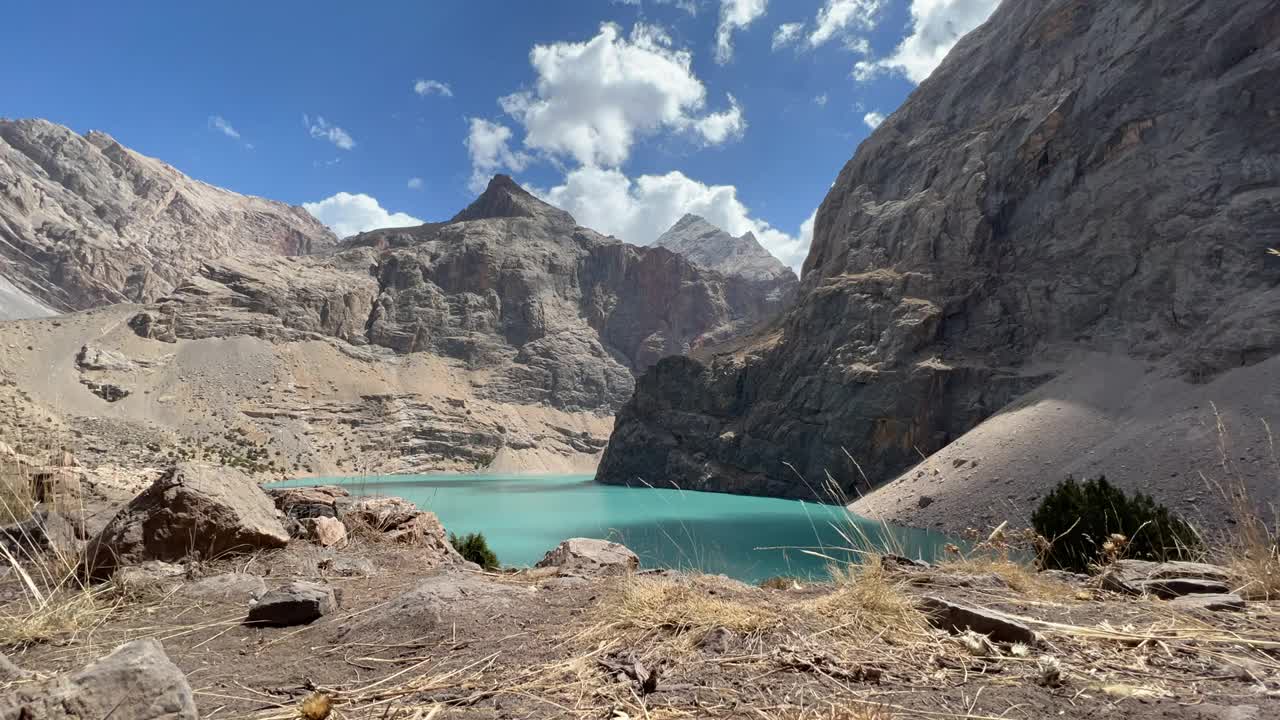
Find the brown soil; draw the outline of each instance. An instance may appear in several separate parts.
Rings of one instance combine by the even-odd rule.
[[[360,543],[339,556],[369,560],[377,570],[368,578],[325,577],[321,560],[336,553],[299,542],[278,553],[193,570],[198,575],[236,570],[263,575],[270,587],[298,578],[324,578],[341,590],[341,611],[295,629],[243,626],[243,602],[194,601],[177,592],[162,596],[117,598],[106,621],[34,646],[6,650],[19,666],[45,675],[76,668],[131,638],[155,636],[188,676],[204,718],[299,718],[301,701],[318,690],[332,697],[334,718],[1017,718],[1266,718],[1280,715],[1280,605],[1252,603],[1245,613],[1177,614],[1163,601],[1122,598],[1044,580],[1020,592],[977,568],[855,574],[843,583],[765,590],[722,578],[664,573],[595,580],[553,577],[540,570],[505,575],[429,569],[414,548]],[[1013,613],[1042,633],[1044,643],[1019,657],[1011,646],[969,650],[960,639],[929,628],[911,608],[912,599],[927,593]],[[442,602],[397,605],[389,600],[426,582],[442,589]],[[22,608],[11,576],[0,583],[6,613]]]

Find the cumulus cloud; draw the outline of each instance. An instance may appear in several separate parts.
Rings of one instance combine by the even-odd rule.
[[[751,231],[764,247],[788,265],[799,268],[807,251],[812,232],[805,233],[805,226],[794,236],[773,227],[768,223],[752,215],[748,207],[737,198],[735,187],[730,185],[707,185],[676,171],[660,175],[641,175],[633,180],[618,170],[584,167],[569,172],[561,185],[537,193],[547,201],[571,213],[579,223],[635,244],[650,244],[686,213],[696,213],[735,236]]]
[[[715,59],[718,64],[727,64],[733,57],[733,34],[738,30],[745,29],[757,19],[765,14],[768,0],[721,0],[720,19],[716,32]]]
[[[489,177],[500,170],[522,171],[532,159],[524,153],[512,150],[509,144],[513,133],[509,127],[480,118],[469,118],[469,133],[464,143],[470,154],[472,165],[472,173],[469,183],[469,189],[476,193],[482,192],[486,187]]]
[[[452,97],[453,93],[451,88],[448,84],[434,80],[418,79],[415,83],[413,87],[414,92],[419,95],[425,97],[433,94],[437,94],[446,97]]]
[[[241,135],[224,117],[215,115],[208,118],[208,124],[210,128],[218,131],[225,135],[234,139],[240,139]]]
[[[418,177],[410,177],[407,182],[407,189],[418,190],[424,188],[424,182],[422,178]]]
[[[873,130],[879,127],[883,123],[886,118],[886,116],[881,113],[872,111],[865,114],[863,120],[865,124]]]
[[[347,237],[365,231],[388,227],[401,227],[414,226],[423,224],[422,220],[401,212],[392,213],[382,208],[376,199],[364,193],[353,194],[345,192],[340,192],[330,197],[314,203],[303,203],[303,207],[318,220],[329,227],[338,237]]]
[[[772,36],[771,49],[775,51],[795,44],[802,35],[804,24],[800,22],[780,24]]]
[[[705,104],[706,88],[692,71],[690,52],[673,48],[670,36],[659,26],[637,23],[628,37],[615,24],[604,24],[597,35],[584,43],[565,42],[535,46],[529,56],[537,77],[534,88],[500,98],[503,110],[524,125],[524,147],[571,158],[583,166],[618,166],[626,161],[637,138],[664,130],[695,131],[708,143],[722,142],[736,136],[746,126],[736,105],[706,118],[698,117]]]
[[[709,114],[694,123],[697,131],[708,144],[717,145],[733,138],[741,137],[746,131],[746,122],[739,104],[731,93],[728,97],[730,108],[726,111]]]
[[[912,33],[899,44],[891,56],[877,60],[860,62],[855,65],[853,76],[860,81],[868,80],[881,73],[894,73],[903,75],[915,83],[920,83],[929,76],[961,38],[984,22],[999,4],[1001,0],[911,0]]]
[[[814,103],[821,107],[825,107],[829,100],[828,94],[824,93],[819,95],[814,98]]]
[[[871,29],[876,25],[878,13],[884,4],[883,0],[827,0],[826,4],[819,11],[815,21],[815,28],[808,38],[808,42],[811,47],[818,47],[851,28]],[[946,3],[950,0],[922,0],[926,2],[942,1]]]
[[[303,122],[312,138],[327,140],[339,148],[345,150],[351,150],[356,143],[349,133],[340,127],[332,125],[320,116],[312,118],[304,113]]]

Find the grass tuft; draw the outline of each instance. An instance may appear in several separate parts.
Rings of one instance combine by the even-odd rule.
[[[889,638],[926,632],[925,619],[915,608],[912,598],[905,590],[902,582],[891,577],[878,558],[868,558],[864,563],[830,567],[830,572],[835,588],[832,592],[816,600],[814,606],[815,611],[829,620],[844,634],[870,634]]]
[[[662,577],[632,577],[622,581],[613,600],[599,605],[609,619],[609,632],[620,631],[624,633],[646,635],[659,632],[702,635],[720,627],[745,635],[759,634],[781,625],[781,619],[773,610],[761,604],[752,604],[727,598],[714,581],[704,578],[675,579]]]

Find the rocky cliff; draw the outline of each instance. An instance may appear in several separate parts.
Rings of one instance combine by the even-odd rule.
[[[760,297],[770,305],[769,311],[777,313],[787,306],[794,298],[799,282],[794,272],[766,250],[750,231],[737,238],[695,214],[686,214],[655,241],[654,245],[667,248],[684,256],[698,265],[716,271],[732,281],[744,284],[743,295]]]
[[[334,235],[301,208],[231,192],[192,180],[168,165],[125,148],[108,135],[94,130],[82,136],[67,128],[44,120],[0,120],[0,319],[66,312],[120,302],[151,302],[169,293],[208,259],[257,255],[298,255],[330,249],[337,243]]]
[[[413,471],[489,469],[563,472],[593,469],[617,410],[631,394],[635,375],[667,355],[688,352],[766,319],[767,302],[665,248],[632,246],[577,225],[571,216],[536,199],[506,176],[498,176],[478,199],[448,222],[363,233],[326,252],[295,256],[261,252],[202,258],[171,291],[147,304],[114,306],[81,316],[0,325],[0,379],[27,393],[32,417],[59,414],[76,433],[77,454],[101,462],[128,444],[131,462],[140,462],[186,439],[199,439],[207,458],[212,443],[249,466],[290,472]]]
[[[883,482],[953,441],[1032,389],[1101,354],[1142,370],[1121,388],[1131,393],[1155,375],[1188,389],[1274,359],[1280,344],[1280,259],[1265,252],[1280,241],[1280,7],[1271,1],[1117,3],[1055,0],[1005,3],[857,150],[822,203],[797,305],[768,332],[707,363],[672,357],[649,371],[620,415],[597,477],[603,482],[628,483],[643,478],[695,489],[814,497],[827,471],[847,493]],[[960,501],[990,506],[1005,499],[1011,476],[1034,486],[1014,499],[1024,514],[1044,485],[1061,479],[1062,458],[1042,462],[1030,450],[987,464],[984,447],[954,459],[976,469],[948,484],[903,489],[877,508],[887,518],[953,527],[966,522]],[[1103,448],[1107,432],[1073,448],[1098,455],[1122,484],[1159,489],[1163,482],[1125,464],[1125,451],[1152,438],[1129,427],[1126,442]],[[1181,428],[1182,455],[1218,456],[1203,417],[1199,429]],[[1088,386],[1090,397],[1118,396],[1102,381],[1062,385],[1048,401],[1073,406],[1077,389]],[[1034,444],[1052,445],[1062,424],[1037,425]],[[1098,422],[1117,428],[1135,417],[1123,406]],[[1258,429],[1257,407],[1236,413],[1240,425]],[[1015,426],[989,443],[1009,442]]]

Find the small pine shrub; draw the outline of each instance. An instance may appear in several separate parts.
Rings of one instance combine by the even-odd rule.
[[[486,570],[494,570],[500,566],[497,556],[489,547],[486,539],[482,533],[471,533],[461,536],[450,532],[449,541],[464,559],[477,564]]]
[[[1101,477],[1081,483],[1069,478],[1047,495],[1032,516],[1032,523],[1039,535],[1053,542],[1041,554],[1040,563],[1043,568],[1087,572],[1090,565],[1116,555],[1116,547],[1122,546],[1126,557],[1160,561],[1189,558],[1201,544],[1198,535],[1188,524],[1170,513],[1168,509],[1141,492],[1130,496]]]

